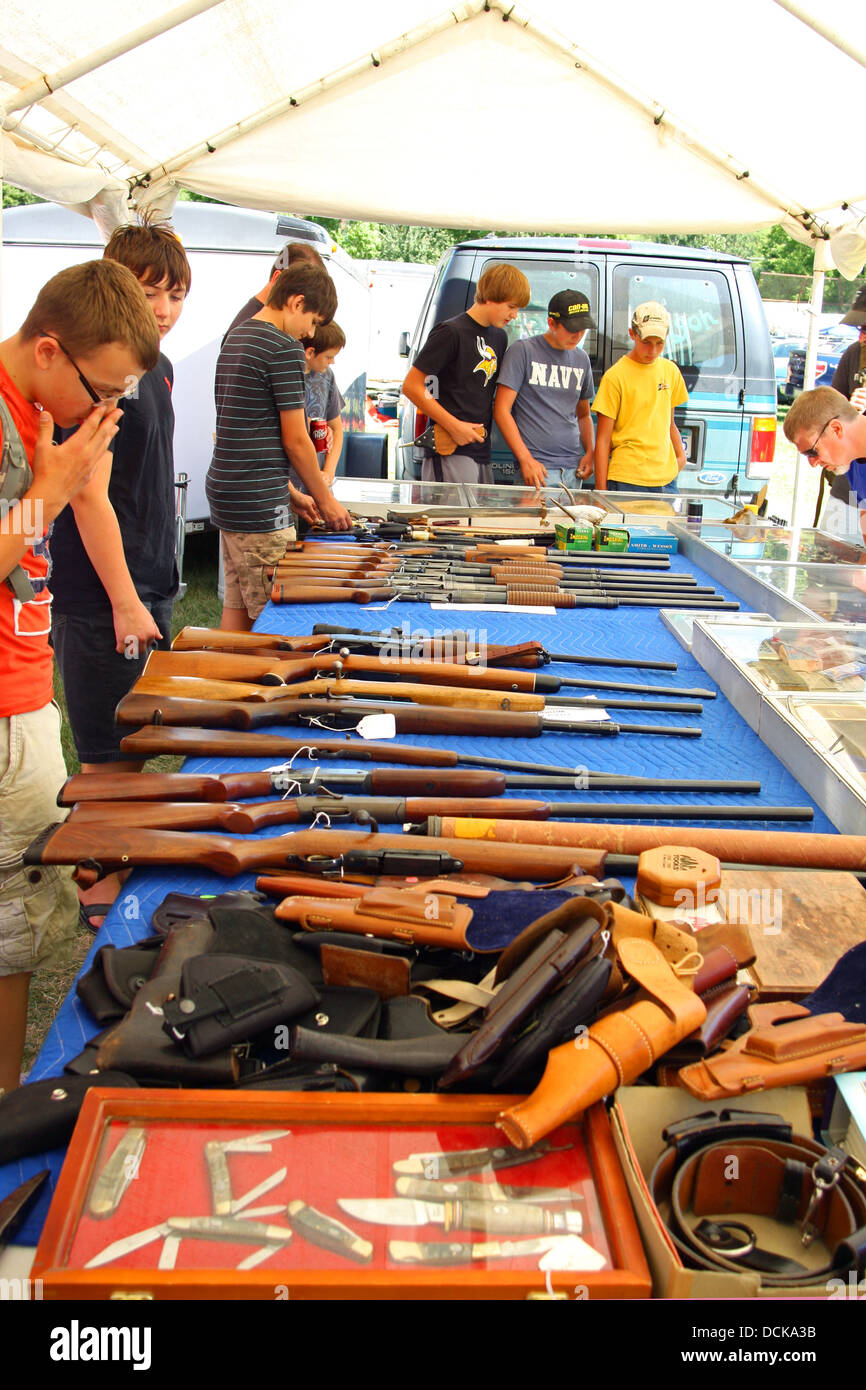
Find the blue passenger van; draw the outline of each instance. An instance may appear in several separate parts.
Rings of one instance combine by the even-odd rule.
[[[435,323],[462,313],[473,304],[476,284],[487,264],[506,261],[520,268],[531,282],[531,301],[507,330],[511,341],[547,331],[547,303],[558,290],[573,289],[588,297],[598,327],[584,339],[597,386],[604,372],[631,348],[628,332],[633,310],[640,303],[653,299],[667,306],[672,322],[665,353],[680,366],[689,392],[689,403],[674,413],[685,443],[687,466],[679,477],[680,491],[724,493],[735,476],[739,492],[756,493],[768,478],[774,454],[776,425],[776,382],[770,335],[750,262],[711,250],[597,238],[491,237],[456,244],[441,257],[413,335],[404,334],[401,350],[411,365]],[[401,407],[397,473],[406,478],[419,477],[423,453],[413,445],[427,423],[404,398]],[[493,431],[493,469],[496,482],[521,482],[519,469],[497,428]]]

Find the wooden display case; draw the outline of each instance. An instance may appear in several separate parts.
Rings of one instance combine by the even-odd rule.
[[[521,1154],[505,1143],[494,1122],[511,1097],[144,1090],[121,1091],[93,1088],[85,1098],[32,1267],[46,1298],[279,1299],[521,1299],[533,1296],[604,1299],[649,1297],[650,1277],[604,1107],[597,1104],[580,1121],[557,1129],[541,1152]],[[494,1148],[507,1156],[500,1166],[464,1155]],[[370,1199],[400,1201],[401,1206],[377,1207]],[[473,1184],[450,1193],[451,1183]]]

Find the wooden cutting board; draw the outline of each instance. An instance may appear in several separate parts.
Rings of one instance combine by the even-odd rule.
[[[745,972],[759,989],[758,1000],[799,999],[813,992],[825,979],[842,955],[866,938],[866,892],[854,875],[845,872],[725,870],[723,876],[725,918],[748,926],[756,952],[756,962]]]

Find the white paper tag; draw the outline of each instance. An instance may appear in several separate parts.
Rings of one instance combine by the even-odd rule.
[[[356,728],[356,732],[364,739],[393,739],[396,735],[396,722],[393,715],[385,714],[363,716]]]
[[[611,716],[600,704],[598,708],[579,707],[575,708],[552,706],[545,706],[543,713],[544,719],[556,722],[590,722],[609,721]]]
[[[546,1271],[584,1270],[595,1271],[603,1269],[607,1265],[607,1260],[578,1235],[571,1235],[561,1239],[540,1257],[539,1268]]]
[[[536,606],[509,604],[460,604],[432,602],[430,606],[432,610],[514,613],[517,608],[523,614],[555,615],[556,609],[549,606]]]

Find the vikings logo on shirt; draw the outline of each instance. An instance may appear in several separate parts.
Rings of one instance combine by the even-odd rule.
[[[481,359],[473,369],[473,374],[480,371],[485,375],[485,387],[497,369],[498,363],[494,350],[489,346],[479,334],[476,340],[477,350]]]

